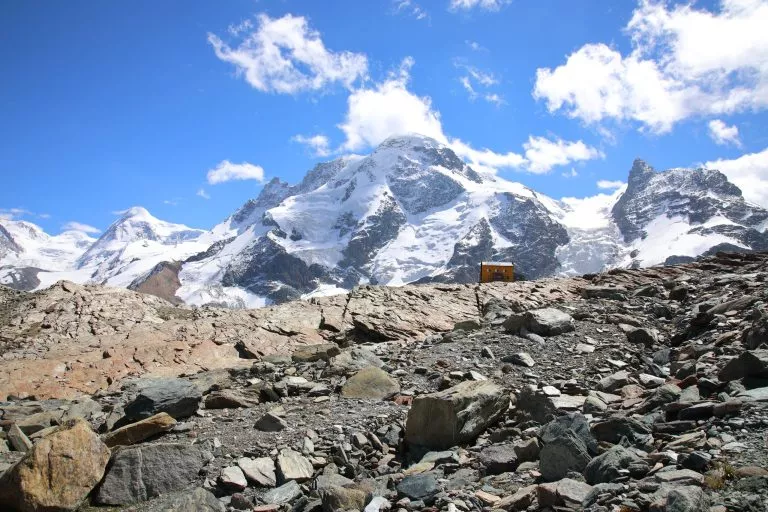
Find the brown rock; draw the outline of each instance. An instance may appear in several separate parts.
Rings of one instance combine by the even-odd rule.
[[[29,451],[25,457],[0,477],[0,502],[10,508],[21,512],[56,511],[74,511],[102,478],[110,455],[109,449],[91,429],[85,420],[74,420],[55,432],[42,439]]]
[[[165,412],[162,412],[148,418],[122,427],[102,437],[104,442],[109,448],[121,445],[131,445],[145,440],[155,435],[172,429],[177,423],[175,419]]]
[[[400,386],[398,382],[381,369],[372,366],[361,370],[351,377],[343,386],[341,394],[347,398],[372,399],[382,399],[390,396],[400,391]]]

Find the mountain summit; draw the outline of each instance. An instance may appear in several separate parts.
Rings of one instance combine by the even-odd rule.
[[[161,221],[141,207],[129,208],[96,241],[90,241],[67,266],[43,258],[29,266],[20,257],[33,237],[20,237],[19,232],[38,233],[3,221],[0,232],[1,282],[14,283],[9,276],[27,267],[59,272],[25,271],[37,276],[36,288],[62,279],[127,286],[173,270],[176,274],[167,298],[175,296],[189,304],[223,304],[233,306],[256,306],[343,291],[361,284],[399,285],[415,282],[475,282],[480,260],[514,261],[517,275],[524,278],[595,272],[608,268],[646,266],[689,259],[722,248],[768,250],[768,211],[744,201],[740,190],[718,171],[706,169],[673,169],[659,173],[641,159],[633,162],[626,185],[611,195],[557,201],[494,174],[478,172],[461,160],[450,148],[431,138],[413,134],[388,138],[367,156],[353,155],[318,164],[295,186],[275,178],[266,184],[257,198],[250,200],[209,232]]]

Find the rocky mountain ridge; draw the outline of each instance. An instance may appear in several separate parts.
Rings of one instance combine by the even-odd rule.
[[[417,282],[474,283],[480,260],[513,261],[518,275],[527,279],[687,261],[720,250],[768,250],[768,211],[744,201],[741,191],[716,170],[674,169],[658,173],[640,159],[634,162],[625,188],[592,198],[553,200],[519,184],[488,173],[478,173],[456,156],[451,149],[427,137],[412,135],[389,138],[369,155],[344,157],[315,166],[297,186],[274,179],[265,185],[259,196],[245,204],[223,222],[206,232],[160,221],[141,208],[130,209],[82,253],[50,270],[43,258],[24,258],[26,244],[9,230],[0,233],[0,282],[23,289],[43,288],[60,279],[150,290],[158,296],[194,305],[212,304],[240,307],[256,307],[292,300],[344,292],[360,284],[400,285]]]
[[[4,510],[265,511],[564,511],[765,512],[768,494],[768,253],[720,253],[690,264],[642,269],[617,269],[602,274],[525,282],[476,285],[437,284],[358,288],[343,296],[325,297],[250,311],[179,306],[132,291],[65,283],[33,294],[0,288],[1,390],[11,390],[0,405],[0,505]]]

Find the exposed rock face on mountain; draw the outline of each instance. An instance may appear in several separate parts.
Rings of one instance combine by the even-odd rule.
[[[293,302],[252,311],[175,307],[160,299],[128,291],[67,284],[31,294],[0,288],[0,336],[3,341],[0,390],[13,392],[0,406],[0,505],[21,510],[72,510],[81,502],[146,512],[164,510],[369,510],[609,511],[614,509],[659,511],[765,511],[768,497],[768,253],[720,253],[692,264],[612,271],[587,277],[478,285],[409,285],[397,288],[366,286],[340,296]],[[41,361],[65,361],[64,367],[43,386]],[[187,354],[204,339],[214,339],[225,352]],[[111,381],[96,378],[100,371],[113,376]],[[34,380],[26,394],[21,380]]]
[[[768,248],[768,210],[744,202],[741,191],[716,170],[679,169],[657,172],[638,159],[630,171],[627,185],[613,193],[583,199],[565,198],[557,201],[495,175],[477,172],[457,157],[451,149],[426,136],[392,136],[367,156],[348,156],[314,166],[299,184],[291,185],[276,178],[267,183],[257,198],[248,201],[231,216],[208,232],[157,220],[142,208],[130,208],[98,239],[70,240],[72,233],[49,237],[33,224],[11,221],[0,235],[0,282],[22,289],[43,288],[61,279],[130,287],[193,305],[225,305],[231,307],[259,307],[302,297],[307,298],[344,292],[359,284],[475,283],[480,260],[513,261],[518,278],[532,279],[555,275],[577,275],[605,270],[690,261],[718,250],[762,250]],[[58,253],[34,249],[50,246],[55,238],[62,249]]]

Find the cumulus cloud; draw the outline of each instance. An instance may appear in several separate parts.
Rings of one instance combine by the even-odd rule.
[[[306,145],[312,152],[313,156],[320,157],[324,157],[329,156],[332,152],[330,148],[330,142],[327,136],[320,134],[311,136],[297,135],[291,138],[294,141]]]
[[[729,180],[741,189],[744,197],[749,202],[768,208],[768,147],[761,152],[746,154],[738,158],[729,160],[723,159],[707,162],[703,165],[707,168],[717,169],[727,176]]]
[[[339,83],[350,89],[358,79],[366,77],[368,63],[365,54],[346,51],[336,52],[326,49],[319,32],[311,28],[305,17],[288,14],[280,18],[270,18],[266,13],[256,16],[257,26],[241,24],[229,30],[230,34],[240,39],[236,46],[230,46],[215,34],[209,33],[208,40],[219,59],[235,66],[236,71],[253,87],[264,92],[293,94],[304,91],[318,91],[332,84]]]
[[[196,193],[197,196],[207,200],[208,199],[210,199],[210,196],[204,188],[200,188]]]
[[[450,137],[444,132],[439,113],[433,106],[430,98],[418,96],[409,90],[410,69],[415,62],[409,58],[404,60],[397,72],[391,73],[385,81],[370,88],[361,88],[350,95],[345,120],[339,126],[347,138],[339,150],[344,151],[354,151],[376,146],[390,136],[409,133],[425,135],[451,147],[458,155],[473,165],[484,170],[513,169],[537,173],[547,173],[554,167],[574,162],[604,157],[602,153],[580,141],[572,142],[560,139],[550,140],[544,137],[530,137],[524,145],[525,155],[512,151],[501,153],[485,148],[477,149],[457,138]]]
[[[678,121],[697,115],[719,115],[749,110],[761,110],[768,107],[768,30],[768,0],[721,0],[718,12],[711,11],[688,4],[669,5],[662,0],[641,0],[626,28],[632,47],[631,53],[625,55],[603,43],[587,44],[569,55],[565,63],[555,68],[541,68],[537,70],[533,97],[545,101],[550,112],[562,111],[587,123],[597,123],[604,120],[633,121],[656,133],[669,132]]]
[[[579,175],[575,168],[571,168],[570,171],[562,172],[562,176],[566,178],[574,178],[578,176]]]
[[[710,121],[708,124],[709,134],[713,141],[719,145],[723,145],[732,144],[738,147],[741,145],[739,137],[738,127],[734,125],[729,127],[726,123],[719,119],[715,119]]]
[[[610,180],[599,180],[597,183],[597,188],[605,190],[614,190],[622,187],[626,184],[619,180],[612,181]]]
[[[530,172],[537,173],[545,173],[550,171],[553,167],[565,165],[571,162],[584,161],[599,158],[604,158],[604,153],[579,141],[573,142],[560,139],[552,140],[542,137],[529,136],[528,141],[523,145],[527,162],[527,167]]]
[[[213,185],[230,181],[239,180],[255,180],[259,182],[264,182],[264,172],[263,167],[246,162],[240,163],[233,163],[228,160],[223,160],[214,168],[209,170],[207,174],[207,180],[209,184]]]
[[[70,221],[62,225],[62,231],[77,231],[82,232],[88,234],[97,234],[101,232],[101,230],[97,228],[90,225],[74,221]]]
[[[470,10],[476,8],[491,11],[497,11],[504,5],[511,3],[511,0],[451,0],[449,8],[452,10]]]

